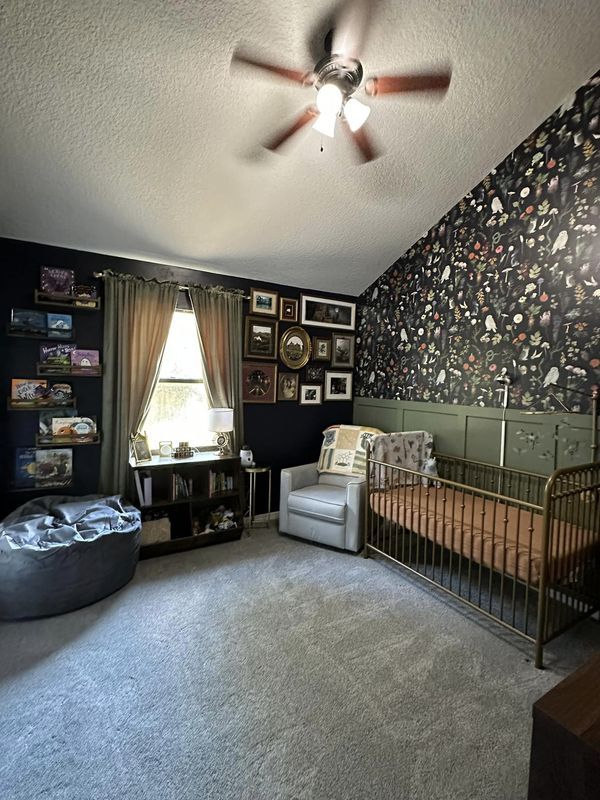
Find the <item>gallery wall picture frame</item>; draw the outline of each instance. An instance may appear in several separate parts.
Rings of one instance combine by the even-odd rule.
[[[355,331],[356,303],[315,296],[301,294],[301,324],[310,326],[341,329],[351,331]]]
[[[297,323],[298,319],[298,299],[286,298],[282,297],[280,300],[280,305],[279,318],[281,321]]]
[[[313,360],[318,361],[330,361],[331,357],[331,338],[323,336],[313,336]]]
[[[353,372],[348,372],[328,371],[325,374],[325,379],[324,400],[342,401],[352,400],[352,386]]]
[[[331,359],[331,366],[339,368],[353,368],[355,363],[355,338],[354,334],[334,332],[332,334]]]
[[[313,365],[307,365],[306,369],[305,378],[308,383],[321,383],[324,381],[325,371],[325,366]]]
[[[322,385],[312,384],[300,384],[300,390],[299,405],[322,405]]]
[[[278,371],[276,362],[272,364],[266,363],[242,362],[242,399],[244,403],[262,403],[267,404],[276,402],[277,377]]]
[[[312,349],[310,336],[304,329],[298,326],[294,326],[286,330],[281,337],[279,352],[280,358],[288,369],[301,369],[309,361]]]
[[[278,332],[278,321],[262,317],[255,317],[247,316],[245,320],[244,351],[244,358],[249,358],[273,360],[277,358]]]
[[[146,434],[138,433],[131,437],[131,446],[132,454],[136,464],[145,463],[152,461],[152,455]]]
[[[298,401],[299,373],[295,372],[279,372],[277,386],[278,384],[277,399],[279,401]]]
[[[278,303],[279,293],[275,291],[251,288],[250,293],[250,313],[277,317],[278,311]]]

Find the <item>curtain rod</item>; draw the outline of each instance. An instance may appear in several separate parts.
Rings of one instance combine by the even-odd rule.
[[[94,278],[100,279],[104,280],[105,274],[102,270],[102,272],[92,272]],[[190,287],[189,285],[181,285],[180,283],[179,288],[180,291],[189,291]],[[250,295],[242,294],[242,299],[247,300],[251,300]],[[223,291],[227,292],[227,289],[223,289]],[[207,288],[213,288],[212,286]],[[238,289],[233,291],[239,291]]]

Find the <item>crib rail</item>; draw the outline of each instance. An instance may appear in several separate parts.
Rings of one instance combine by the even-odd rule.
[[[537,664],[541,666],[543,644],[600,606],[599,571],[600,501],[600,464],[559,470],[550,477],[436,454],[440,478],[433,479],[419,472],[373,459],[367,452],[367,500],[365,506],[365,557],[372,553],[386,557],[535,644]]]
[[[494,492],[510,498],[521,500],[540,505],[543,503],[545,487],[547,480],[547,476],[518,469],[505,467],[443,454],[435,453],[438,471],[442,477],[461,484]]]
[[[569,628],[582,618],[590,615],[600,608],[600,462],[559,470],[550,477],[546,486],[544,507],[545,541],[546,551],[544,555],[545,571],[544,581],[548,590],[540,598],[538,625],[541,631],[540,640],[547,642]],[[560,565],[560,569],[553,574],[551,565]]]

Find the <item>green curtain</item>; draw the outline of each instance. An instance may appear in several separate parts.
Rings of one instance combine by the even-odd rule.
[[[139,431],[147,412],[158,378],[161,361],[176,303],[179,289],[176,285],[105,272],[104,358],[105,369],[103,384],[102,423],[103,433],[100,474],[100,491],[105,494],[127,493],[129,476],[130,436]]]
[[[197,323],[207,399],[210,408],[221,407],[232,408],[234,412],[233,453],[237,453],[243,443],[242,366],[242,325],[243,315],[241,294],[208,287],[190,287],[189,294]]]

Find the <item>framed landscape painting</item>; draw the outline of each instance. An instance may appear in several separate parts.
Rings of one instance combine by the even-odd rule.
[[[252,288],[250,292],[250,313],[277,317],[278,313],[278,292],[274,291],[258,289]]]
[[[244,358],[275,359],[277,355],[278,331],[278,322],[274,320],[246,317],[245,323],[244,354]]]
[[[356,304],[349,302],[307,295],[301,295],[301,324],[330,328],[335,328],[354,331],[355,327]]]

